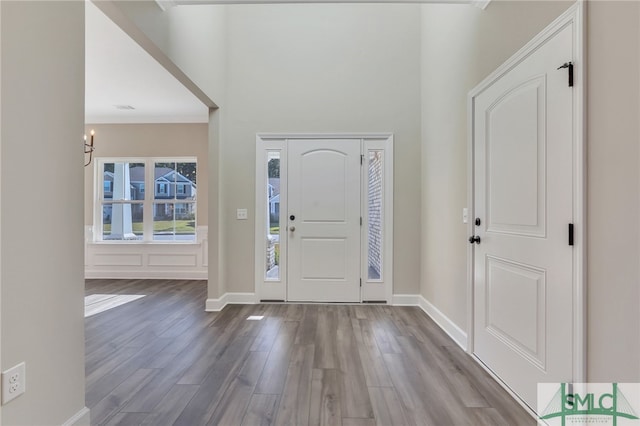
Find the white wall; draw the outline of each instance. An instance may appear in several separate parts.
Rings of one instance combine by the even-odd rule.
[[[1,1],[2,78],[0,167],[1,183],[1,295],[2,371],[22,361],[26,362],[26,393],[3,407],[1,423],[5,425],[62,424],[84,408],[83,235],[83,168],[82,143],[84,111],[84,2],[13,2]]]
[[[420,7],[416,5],[328,5],[297,4],[293,5],[266,5],[228,6],[228,84],[221,150],[221,167],[223,223],[221,227],[228,235],[223,245],[226,252],[225,268],[227,291],[252,292],[254,288],[253,248],[255,239],[253,220],[237,221],[234,213],[236,208],[249,208],[251,220],[255,212],[255,134],[265,132],[323,133],[340,132],[393,132],[395,148],[394,273],[394,293],[418,293],[419,279],[420,225],[420,73]]]

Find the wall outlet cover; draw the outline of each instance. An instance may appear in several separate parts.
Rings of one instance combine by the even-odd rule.
[[[2,373],[2,403],[3,405],[14,399],[26,391],[26,364],[23,362],[3,372]]]

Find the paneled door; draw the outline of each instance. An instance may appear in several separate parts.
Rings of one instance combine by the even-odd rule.
[[[574,60],[572,23],[567,25],[542,42],[540,46],[475,96],[473,105],[474,159],[474,204],[476,231],[470,240],[474,247],[474,354],[512,389],[526,404],[535,409],[537,383],[571,381],[573,373],[573,249],[569,244],[569,224],[573,222],[573,148],[574,133],[573,88],[569,86],[569,62]]]
[[[360,239],[361,139],[329,140],[315,139],[289,140],[288,146],[288,210],[287,214],[288,274],[287,299],[291,301],[340,302],[360,302]]]

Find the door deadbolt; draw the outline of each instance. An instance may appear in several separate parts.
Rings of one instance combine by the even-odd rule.
[[[480,226],[481,224],[481,220],[480,218],[476,218],[475,221],[475,226]]]
[[[296,220],[295,219],[295,215],[290,215],[289,219],[292,221]]]

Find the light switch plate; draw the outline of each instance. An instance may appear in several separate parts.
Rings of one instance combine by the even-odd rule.
[[[468,223],[468,208],[463,208],[462,219],[464,224]]]
[[[247,220],[248,218],[248,213],[247,209],[237,209],[237,219],[240,220]]]

